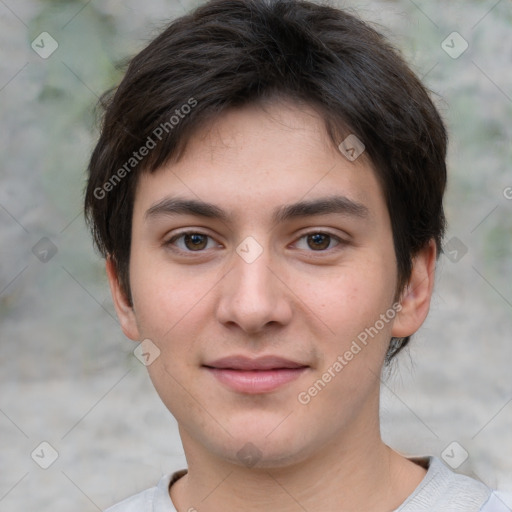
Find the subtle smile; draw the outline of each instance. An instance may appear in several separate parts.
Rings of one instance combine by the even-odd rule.
[[[217,380],[236,392],[254,394],[271,392],[283,385],[296,379],[310,367],[307,365],[276,356],[266,356],[254,359],[243,356],[230,356],[203,365]]]

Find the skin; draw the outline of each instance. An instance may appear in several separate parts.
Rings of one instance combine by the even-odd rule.
[[[433,241],[416,255],[409,284],[401,297],[401,310],[306,406],[298,401],[298,393],[305,391],[350,347],[353,340],[394,305],[397,271],[389,214],[375,172],[364,154],[352,163],[329,142],[322,121],[314,110],[281,101],[262,106],[253,105],[228,111],[193,136],[182,159],[140,177],[134,205],[130,273],[133,307],[125,298],[111,260],[107,260],[107,272],[122,330],[132,340],[150,339],[160,350],[160,356],[147,368],[158,394],[178,422],[189,472],[172,486],[169,494],[179,512],[194,508],[201,512],[266,510],[391,511],[413,493],[426,471],[382,443],[379,426],[380,374],[390,337],[414,334],[428,313],[434,278],[436,251]],[[269,393],[251,395],[226,388],[201,365],[235,353],[255,357],[274,353],[310,366],[297,379]],[[318,214],[272,223],[272,211],[283,205],[337,195],[343,196],[366,207],[366,216],[343,213]],[[228,218],[221,220],[186,214],[146,213],[168,196],[207,201],[226,211]],[[235,250],[249,235],[257,241],[263,253],[249,264]],[[206,234],[200,251],[183,237],[169,241],[185,230]],[[248,443],[252,443],[256,464],[250,467],[236,454]],[[320,245],[305,234],[331,233]]]

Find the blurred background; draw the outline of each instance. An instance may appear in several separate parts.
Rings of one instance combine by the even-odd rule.
[[[86,166],[98,133],[95,106],[100,94],[121,79],[123,62],[144,47],[167,22],[200,3],[183,0],[94,0],[84,1],[34,0],[0,0],[0,428],[0,511],[99,511],[127,496],[155,484],[162,474],[186,467],[176,424],[153,390],[144,366],[132,355],[136,345],[122,335],[108,291],[103,262],[95,252],[83,221],[82,202]],[[353,10],[388,35],[432,92],[450,132],[446,252],[439,261],[437,284],[430,316],[409,347],[383,377],[382,432],[387,443],[407,455],[437,455],[458,471],[480,479],[490,486],[512,493],[512,1],[474,1],[334,1],[330,3]]]

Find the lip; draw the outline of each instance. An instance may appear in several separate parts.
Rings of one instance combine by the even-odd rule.
[[[308,365],[278,356],[272,355],[263,356],[256,358],[252,358],[241,355],[235,355],[226,357],[204,364],[204,366],[220,369],[245,370],[262,370],[285,369],[293,369],[307,367]]]
[[[238,355],[219,359],[203,365],[217,380],[232,390],[242,393],[255,394],[268,393],[296,379],[310,367],[308,365],[277,356],[265,356],[257,358],[250,358]]]

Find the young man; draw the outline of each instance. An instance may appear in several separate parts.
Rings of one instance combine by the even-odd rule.
[[[113,297],[124,334],[139,342],[157,393],[177,420],[189,469],[163,477],[158,485],[111,508],[110,512],[353,511],[378,512],[507,511],[505,504],[481,482],[453,473],[436,457],[406,458],[382,443],[379,426],[380,370],[402,349],[427,316],[445,223],[442,202],[446,179],[446,132],[440,117],[420,82],[386,41],[368,25],[339,9],[291,0],[215,0],[176,20],[132,61],[123,80],[108,102],[101,135],[91,159],[85,206],[97,245],[104,256]]]

